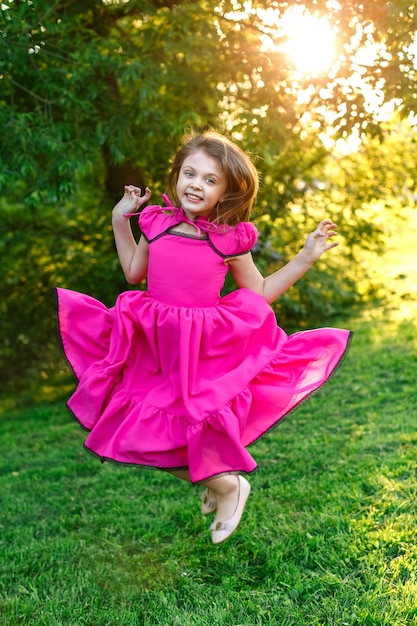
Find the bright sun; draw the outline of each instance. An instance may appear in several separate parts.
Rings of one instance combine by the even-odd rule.
[[[282,19],[282,32],[286,35],[287,39],[281,48],[283,52],[289,56],[294,64],[297,71],[303,74],[316,75],[326,71],[330,67],[335,56],[335,33],[327,19],[313,16],[307,13],[302,13],[294,9],[288,11]]]

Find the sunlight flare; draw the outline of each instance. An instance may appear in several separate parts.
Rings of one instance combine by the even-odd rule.
[[[328,70],[335,59],[335,32],[329,21],[325,18],[315,16],[292,8],[284,15],[282,22],[283,30],[287,37],[286,42],[282,44],[282,50],[291,60],[297,71],[303,74],[316,75]]]

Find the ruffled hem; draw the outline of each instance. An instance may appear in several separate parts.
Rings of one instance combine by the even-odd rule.
[[[119,383],[115,385],[114,379],[102,370],[100,378],[100,393],[83,393],[82,383],[67,404],[76,418],[90,433],[85,442],[85,447],[103,462],[110,461],[119,464],[152,468],[168,471],[187,468],[193,483],[204,482],[219,475],[235,473],[251,473],[257,469],[257,464],[246,448],[264,436],[326,383],[334,373],[342,361],[349,347],[352,336],[352,332],[346,331],[347,337],[344,350],[334,362],[326,378],[315,382],[309,381],[295,393],[288,393],[287,381],[282,379],[280,353],[239,393],[215,413],[197,423],[191,422],[184,416],[171,414],[145,402],[129,398]],[[95,371],[94,380],[98,384],[98,377]]]
[[[100,302],[89,296],[66,290],[58,290],[60,331],[65,354],[80,382],[67,405],[89,433],[85,446],[100,458],[118,463],[168,470],[187,467],[193,482],[201,482],[222,474],[237,472],[250,473],[256,469],[256,463],[246,448],[265,434],[325,383],[337,368],[349,346],[351,333],[343,329],[324,328],[287,335],[277,325],[273,312],[262,297],[247,290],[239,290],[222,298],[218,306],[206,308],[175,307],[156,301],[145,292],[127,292],[119,296],[113,308],[108,309]]]
[[[184,466],[162,467],[150,465],[117,461],[109,457],[103,457],[99,455],[93,450],[91,450],[84,442],[83,446],[86,452],[94,458],[99,460],[103,464],[108,462],[113,465],[121,467],[132,468],[148,471],[153,471],[157,470],[169,473],[175,473],[176,471],[189,470],[188,466]],[[224,476],[241,474],[250,475],[258,471],[258,465],[256,465],[254,469],[250,471],[243,469],[238,469],[230,470],[215,474],[200,481],[191,481],[191,484],[198,485],[205,484],[211,480]]]

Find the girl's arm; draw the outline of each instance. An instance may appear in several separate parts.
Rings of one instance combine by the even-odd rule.
[[[127,281],[131,284],[138,284],[146,277],[148,265],[148,244],[142,235],[138,244],[136,242],[131,229],[129,218],[123,215],[137,212],[142,205],[149,200],[151,193],[148,187],[145,191],[145,195],[141,196],[141,190],[133,186],[125,186],[123,198],[114,207],[112,213],[112,222],[116,247],[123,272]]]
[[[228,261],[233,276],[238,286],[250,289],[256,293],[264,296],[269,304],[278,298],[311,268],[313,264],[324,252],[337,246],[338,242],[328,242],[329,238],[335,236],[337,226],[329,220],[321,222],[315,231],[308,236],[304,248],[290,261],[276,272],[264,278],[257,268],[250,254],[242,255]]]

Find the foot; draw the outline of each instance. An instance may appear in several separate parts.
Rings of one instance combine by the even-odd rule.
[[[201,512],[205,515],[209,514],[213,512],[217,509],[217,499],[215,494],[208,488],[201,494],[202,505],[201,503]]]
[[[217,497],[217,514],[215,520],[210,526],[212,541],[215,544],[221,543],[230,537],[237,528],[240,522],[246,502],[250,493],[251,488],[249,482],[239,474],[236,489],[226,498]],[[227,521],[222,521],[221,517],[225,511],[233,511],[232,515],[225,519]]]

